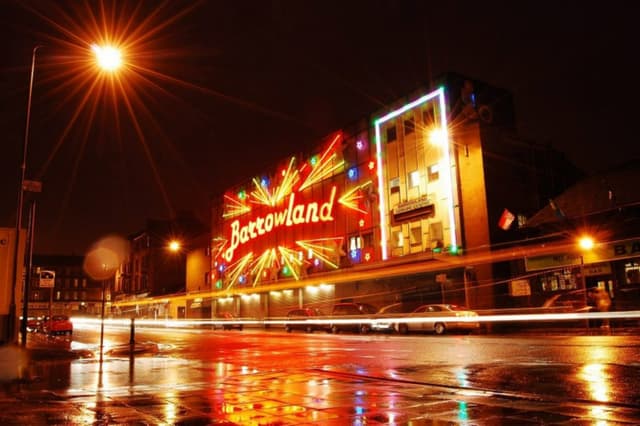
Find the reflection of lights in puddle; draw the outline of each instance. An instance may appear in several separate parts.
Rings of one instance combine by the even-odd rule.
[[[463,389],[456,392],[457,394],[465,396],[492,396],[494,392],[486,391],[482,391],[470,389]]]
[[[251,369],[247,366],[242,366],[241,369],[241,373],[244,374],[254,374],[258,373],[258,370],[254,368],[255,369]]]
[[[592,398],[600,402],[609,402],[609,393],[608,376],[605,370],[605,365],[596,363],[594,364],[588,364],[583,367],[579,377],[587,382],[590,393]]]
[[[463,367],[459,367],[461,368],[457,368],[454,372],[459,385],[463,387],[468,387],[469,385],[468,378],[467,369]]]
[[[600,406],[593,406],[590,410],[590,416],[595,418],[596,422],[594,426],[604,426],[608,425],[608,424],[607,420],[601,419],[604,417],[608,417],[608,411],[606,407]]]
[[[469,420],[467,405],[468,404],[464,401],[458,401],[458,420],[465,421]]]

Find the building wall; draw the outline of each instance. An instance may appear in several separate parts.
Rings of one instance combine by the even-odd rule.
[[[210,258],[208,255],[208,248],[204,247],[199,247],[188,252],[186,258],[186,289],[187,293],[194,292],[205,291],[211,289],[211,281],[209,277],[210,273]]]
[[[17,336],[17,332],[18,320],[14,321],[15,326],[12,333],[8,328],[10,323],[9,318],[11,296],[13,284],[12,279],[15,255],[15,229],[5,228],[0,228],[0,342],[7,341],[8,337],[12,335]],[[22,297],[22,285],[15,286],[16,320],[21,315],[22,311],[20,304]],[[20,236],[18,254],[20,258],[24,258],[26,231],[22,231]],[[23,267],[22,262],[19,262],[17,273],[17,277],[23,277]],[[22,279],[18,281],[22,284]]]

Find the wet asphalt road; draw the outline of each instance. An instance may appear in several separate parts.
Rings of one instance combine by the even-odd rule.
[[[70,360],[43,360],[30,362],[30,379],[6,386],[0,402],[1,424],[225,424],[229,425],[350,424],[409,424],[413,425],[450,424],[591,424],[595,425],[640,424],[640,339],[633,336],[513,336],[356,335],[249,330],[244,331],[149,329],[137,328],[136,347],[144,351],[133,357],[115,351],[105,357],[101,368],[96,356]],[[74,335],[71,349],[86,356],[97,350],[99,329],[79,326]],[[129,328],[106,329],[105,346],[108,351],[129,341]]]

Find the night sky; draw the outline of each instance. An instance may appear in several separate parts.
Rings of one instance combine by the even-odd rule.
[[[555,147],[586,172],[594,173],[640,157],[640,144],[636,141],[639,92],[635,16],[619,2],[591,6],[580,2],[544,2],[310,1],[30,1],[0,1],[0,29],[4,47],[0,67],[0,132],[2,139],[0,159],[0,226],[14,226],[21,149],[24,133],[32,47],[41,44],[36,65],[26,177],[43,180],[43,192],[38,197],[35,253],[81,254],[98,238],[113,232],[125,236],[144,228],[147,218],[167,219],[182,210],[190,210],[208,224],[208,199],[226,188],[270,169],[279,161],[319,143],[325,136],[380,108],[449,70],[510,90],[514,95],[519,136]],[[131,45],[125,54],[126,69],[115,84],[96,84],[97,74],[85,65],[90,45],[106,32]]]

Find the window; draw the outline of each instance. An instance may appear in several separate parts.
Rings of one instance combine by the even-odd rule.
[[[399,177],[394,178],[390,179],[389,184],[390,192],[392,193],[396,192],[400,192],[400,181]]]
[[[435,222],[430,224],[430,229],[431,249],[443,249],[444,245],[443,227],[441,222]]]
[[[430,127],[434,125],[435,123],[435,117],[434,110],[433,108],[429,108],[424,111],[423,112],[423,122],[425,127]]]
[[[395,124],[394,124],[387,128],[386,133],[387,139],[387,143],[389,143],[395,141],[397,138],[397,134]]]
[[[630,262],[625,264],[624,269],[625,267],[625,282],[627,285],[636,284],[640,284],[640,265],[636,262]]]
[[[362,235],[362,241],[363,247],[372,247],[373,245],[373,233],[367,233]]]
[[[87,280],[88,279],[84,278],[82,280],[82,288],[86,288],[87,284]]]
[[[413,246],[421,245],[422,243],[422,229],[419,223],[418,224],[411,227],[409,237],[410,235],[410,244]]]
[[[354,236],[349,238],[349,249],[350,251],[360,249],[362,248],[362,239],[358,236]]]
[[[439,164],[437,163],[433,164],[428,167],[428,177],[429,181],[435,181],[439,179]]]
[[[400,248],[404,247],[404,236],[402,232],[403,231],[396,231],[393,236],[394,245],[396,248]]]
[[[414,171],[410,172],[409,177],[410,187],[418,187],[420,184],[421,177],[420,172],[416,170],[417,171]]]
[[[563,290],[576,289],[578,284],[577,281],[577,277],[580,271],[569,268],[564,268],[560,271],[557,271],[544,274],[539,277],[542,289],[544,292]]]
[[[412,118],[405,120],[404,121],[404,134],[407,135],[414,133],[415,129],[415,121],[413,117]]]
[[[73,288],[78,288],[78,280],[79,279],[75,278],[73,280]]]

